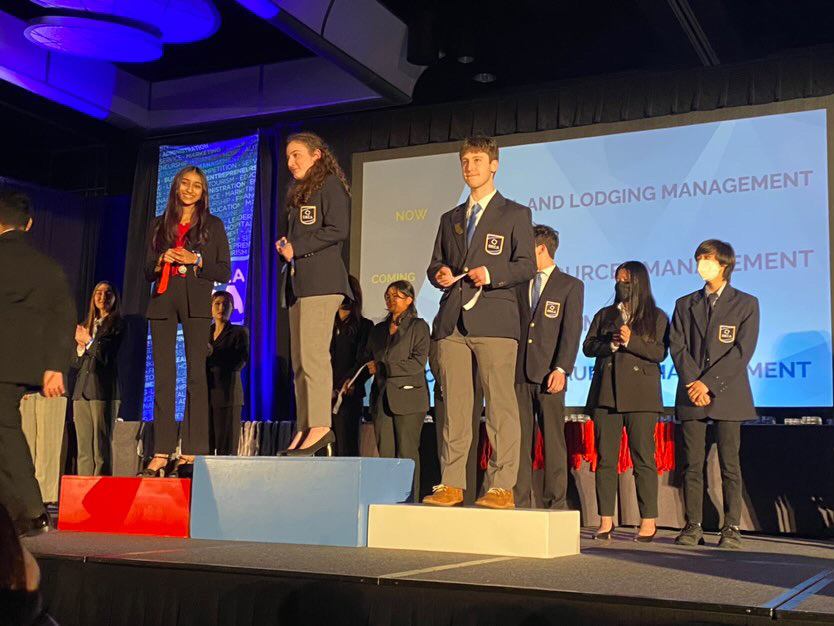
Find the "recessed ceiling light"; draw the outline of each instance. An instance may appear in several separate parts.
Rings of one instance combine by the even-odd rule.
[[[496,75],[492,73],[488,72],[479,72],[473,75],[473,80],[480,83],[490,83],[496,81]]]
[[[473,55],[465,54],[461,54],[457,59],[459,63],[464,64],[469,64],[473,62],[474,62],[475,58]]]

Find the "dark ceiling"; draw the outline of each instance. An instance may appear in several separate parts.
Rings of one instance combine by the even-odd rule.
[[[521,91],[565,80],[613,74],[687,69],[783,55],[795,49],[834,44],[834,0],[379,0],[411,27],[410,52],[425,54],[428,67],[418,82],[412,98],[415,103],[435,103]],[[0,161],[0,175],[26,176],[57,185],[54,172],[66,172],[54,155],[68,155],[62,161],[80,161],[72,155],[74,150],[106,150],[108,164],[115,154],[129,163],[140,135],[113,128],[0,81],[0,130],[8,147]],[[167,45],[163,59],[147,64],[122,64],[121,68],[145,79],[155,81],[312,56],[306,48],[230,0],[214,0],[223,21],[217,33],[207,40],[193,44]],[[0,9],[25,20],[47,12],[28,0],[1,0]],[[479,72],[493,73],[496,81],[486,84],[475,82],[472,76]],[[473,63],[461,64],[457,58],[465,52],[475,57]],[[82,188],[101,188],[97,182],[80,184]],[[75,180],[59,182],[63,188],[76,184]],[[127,141],[126,152],[119,142]],[[38,160],[47,152],[49,159]]]

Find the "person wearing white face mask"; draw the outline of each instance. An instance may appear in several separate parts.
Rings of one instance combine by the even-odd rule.
[[[734,288],[729,283],[735,264],[735,253],[729,243],[711,239],[701,243],[695,251],[699,274],[705,282],[704,287],[677,300],[670,330],[670,351],[679,379],[675,405],[677,418],[681,421],[684,450],[684,490],[686,525],[674,542],[679,545],[694,546],[704,544],[701,525],[703,509],[703,479],[707,420],[713,419],[721,470],[724,516],[718,547],[736,549],[742,547],[738,527],[741,512],[742,482],[739,458],[741,423],[756,418],[747,368],[756,346],[759,330],[759,304],[755,297]]]

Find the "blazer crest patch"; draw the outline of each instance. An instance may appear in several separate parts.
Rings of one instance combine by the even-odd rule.
[[[504,241],[505,237],[501,235],[487,234],[485,241],[485,251],[491,255],[500,255],[503,250]]]
[[[545,303],[544,312],[544,316],[547,318],[556,318],[559,316],[561,303],[547,300]]]
[[[736,326],[732,325],[719,325],[718,337],[719,341],[723,343],[732,343],[735,341],[736,333]]]
[[[317,207],[314,205],[304,205],[299,208],[299,220],[301,224],[308,225],[313,225],[316,221],[316,212]]]

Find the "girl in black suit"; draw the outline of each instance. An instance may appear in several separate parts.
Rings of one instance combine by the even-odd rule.
[[[78,325],[75,332],[76,350],[72,366],[79,370],[73,392],[73,419],[76,431],[78,458],[78,475],[89,476],[105,475],[111,470],[110,457],[112,426],[117,415],[120,401],[118,384],[117,357],[122,335],[122,326],[118,293],[109,282],[103,281],[95,286],[90,300],[88,312],[83,325]]]
[[[594,421],[596,447],[599,455],[596,473],[596,489],[598,508],[601,519],[595,538],[609,539],[614,526],[613,517],[618,480],[617,467],[622,430],[625,424],[633,462],[641,524],[635,541],[650,542],[656,533],[658,477],[656,468],[654,434],[657,417],[663,411],[659,365],[665,358],[668,346],[668,317],[654,304],[647,267],[638,261],[629,261],[617,267],[615,288],[616,304],[605,307],[596,313],[583,344],[583,353],[596,359],[586,407]]]
[[[206,376],[206,333],[211,315],[211,293],[214,283],[227,283],[230,278],[230,252],[225,227],[220,219],[210,214],[208,186],[204,172],[196,166],[188,166],[179,171],[172,182],[164,214],[153,220],[148,239],[145,268],[147,280],[154,283],[146,315],[150,321],[154,364],[154,418],[155,456],[142,474],[152,476],[164,475],[165,469],[177,446],[177,427],[174,414],[176,373],[175,350],[178,323],[182,324],[185,345],[187,372],[186,408],[181,430],[181,457],[176,464],[193,463],[194,455],[209,453],[209,415]]]
[[[359,428],[362,416],[365,383],[369,377],[365,368],[352,386],[346,386],[354,372],[364,362],[360,360],[365,352],[367,342],[373,323],[362,316],[362,293],[359,281],[351,274],[349,278],[350,287],[353,293],[353,300],[344,298],[336,315],[330,347],[331,360],[333,372],[334,398],[342,393],[342,401],[337,413],[333,415],[333,428],[336,438],[336,456],[359,456]]]
[[[419,443],[423,423],[429,408],[428,390],[425,371],[430,345],[430,332],[428,324],[418,316],[414,303],[415,293],[411,282],[402,280],[391,283],[386,289],[385,300],[389,315],[372,329],[368,341],[366,354],[367,368],[374,378],[370,402],[379,456],[384,457],[411,458],[415,464],[412,499],[418,502],[420,485]]]
[[[214,322],[210,328],[209,341],[209,353],[206,363],[207,377],[209,393],[210,431],[210,448],[218,455],[237,455],[241,426],[241,413],[244,400],[241,373],[249,358],[249,335],[246,327],[229,323],[233,307],[231,295],[225,291],[218,291],[212,295],[212,315]]]
[[[329,347],[332,335],[334,317],[345,297],[353,298],[341,249],[349,234],[349,188],[344,174],[333,153],[320,137],[312,133],[304,132],[289,136],[286,149],[288,167],[294,179],[288,191],[285,235],[275,243],[283,262],[281,277],[281,303],[289,308],[290,343],[296,402],[297,432],[285,454],[292,456],[310,456],[324,450],[331,452],[335,441],[331,420],[333,376]]]

